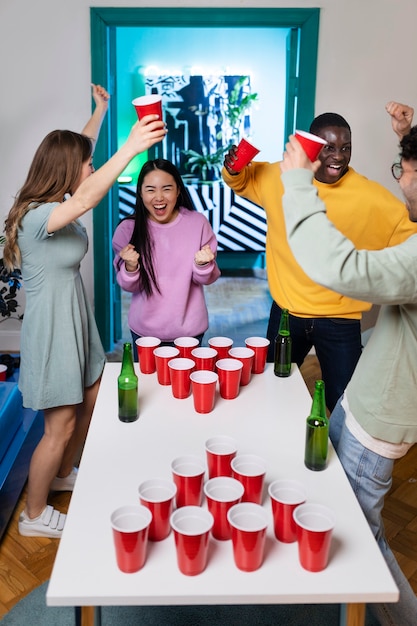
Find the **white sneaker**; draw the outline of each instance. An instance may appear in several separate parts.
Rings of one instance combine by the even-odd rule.
[[[63,530],[66,518],[66,515],[61,513],[48,504],[39,517],[31,519],[29,518],[24,511],[19,515],[18,528],[20,535],[30,537],[39,537],[60,538]]]
[[[50,488],[51,491],[73,491],[75,483],[77,477],[78,469],[74,466],[71,472],[68,476],[62,478],[60,477],[55,477],[52,482]]]

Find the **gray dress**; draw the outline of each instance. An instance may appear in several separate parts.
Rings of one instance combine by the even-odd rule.
[[[48,203],[29,210],[23,219],[18,234],[18,244],[21,252],[22,262],[21,266],[26,299],[21,335],[21,363],[19,379],[19,387],[22,393],[24,406],[37,410],[82,403],[85,388],[93,384],[101,375],[105,361],[105,356],[92,310],[88,302],[80,272],[80,263],[88,250],[88,237],[85,229],[79,221],[74,222],[49,236],[47,232],[47,225],[50,214],[57,203]]]

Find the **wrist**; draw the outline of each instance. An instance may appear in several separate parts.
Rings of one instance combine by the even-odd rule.
[[[125,268],[127,272],[132,273],[137,271],[139,267],[139,265],[138,264],[134,265],[135,264],[128,264],[126,261],[125,263]]]

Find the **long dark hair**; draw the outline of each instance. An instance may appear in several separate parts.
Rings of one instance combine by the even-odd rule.
[[[171,175],[174,179],[179,191],[175,209],[183,207],[189,210],[195,210],[195,209],[188,191],[185,186],[179,171],[170,161],[161,158],[147,161],[142,167],[138,177],[136,195],[136,204],[134,217],[135,223],[134,228],[130,242],[133,245],[140,256],[140,274],[142,287],[148,297],[152,295],[154,289],[160,292],[156,275],[155,274],[153,260],[153,242],[148,227],[149,214],[143,202],[141,195],[141,190],[145,177],[151,172],[155,170],[161,170]]]

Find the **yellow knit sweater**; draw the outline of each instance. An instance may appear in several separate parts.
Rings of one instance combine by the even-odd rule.
[[[283,187],[278,163],[254,162],[236,176],[230,176],[223,167],[223,180],[237,194],[263,207],[267,217],[266,258],[269,287],[272,297],[281,308],[288,308],[291,314],[302,317],[332,317],[360,319],[363,311],[371,309],[371,304],[344,296],[321,286],[311,280],[296,262],[287,241],[282,205]],[[325,184],[314,180],[320,198],[325,202],[329,218],[341,232],[353,242],[356,248],[375,250],[399,244],[417,231],[417,225],[410,222],[404,204],[380,184],[370,180],[350,169],[337,183]]]

